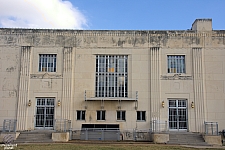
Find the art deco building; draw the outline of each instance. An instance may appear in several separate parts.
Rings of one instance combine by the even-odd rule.
[[[225,30],[212,30],[212,19],[196,19],[190,30],[72,30],[40,29],[24,29],[0,28],[0,125],[7,119],[17,119],[17,131],[52,129],[55,119],[66,119],[71,120],[73,129],[90,128],[118,128],[122,130],[129,129],[151,129],[153,121],[167,122],[169,131],[204,132],[204,122],[218,122],[219,130],[225,129]]]

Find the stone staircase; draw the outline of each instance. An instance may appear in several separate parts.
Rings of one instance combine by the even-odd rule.
[[[185,132],[170,132],[169,135],[169,142],[166,144],[183,145],[189,145],[206,146],[212,146],[208,144],[204,141],[204,140],[201,134],[197,133]]]
[[[54,131],[49,130],[51,131],[46,130],[48,131],[32,131],[24,132],[20,132],[20,134],[16,140],[15,139],[14,143],[49,143],[53,142],[52,137],[52,132]]]

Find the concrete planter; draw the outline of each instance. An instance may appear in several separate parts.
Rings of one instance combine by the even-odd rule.
[[[153,142],[156,144],[164,144],[168,142],[169,140],[169,134],[167,133],[153,133],[152,136]]]
[[[207,142],[209,144],[213,145],[217,145],[222,146],[221,137],[220,135],[216,136],[217,135],[205,135],[203,136],[206,143]]]
[[[69,140],[69,132],[57,132],[59,133],[55,132],[57,133],[53,132],[52,135],[52,140],[56,142],[68,142]]]

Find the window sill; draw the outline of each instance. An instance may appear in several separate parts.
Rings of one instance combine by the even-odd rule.
[[[126,122],[126,120],[115,120],[118,122]]]
[[[146,120],[138,120],[135,122],[146,122]]]

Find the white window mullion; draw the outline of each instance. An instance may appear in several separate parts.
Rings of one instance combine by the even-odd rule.
[[[97,84],[96,82],[97,86],[97,92],[96,90],[97,94],[97,96],[98,98],[100,93],[98,92],[100,92],[99,89],[100,79],[99,81],[100,75],[99,71],[100,69],[100,57],[98,54],[97,59],[97,64],[98,62],[97,67]]]
[[[124,80],[124,84],[123,82],[124,87],[124,91],[123,94],[125,98],[126,89],[125,91],[126,88],[125,81],[125,74],[126,68],[125,69],[126,65],[125,61],[126,63],[125,59],[126,61],[125,56],[123,56],[124,69],[123,70],[124,78],[123,76]]]
[[[108,98],[109,96],[109,71],[110,73],[109,62],[110,62],[109,59],[109,55],[106,57],[108,58],[107,62],[108,60],[107,71],[107,77],[106,90],[106,94]]]
[[[107,71],[106,62],[106,56],[103,56],[104,60],[104,64],[103,77],[103,92],[102,90],[103,94],[103,97],[105,97],[106,83],[106,71],[107,73],[106,69]]]
[[[120,96],[119,95],[119,86],[118,88],[119,82],[119,74],[118,76],[119,72],[119,68],[120,70],[119,65],[119,56],[115,57],[117,58],[116,63],[117,61],[116,65],[117,63],[117,73],[116,71],[117,84],[115,85],[116,87],[116,97]]]

